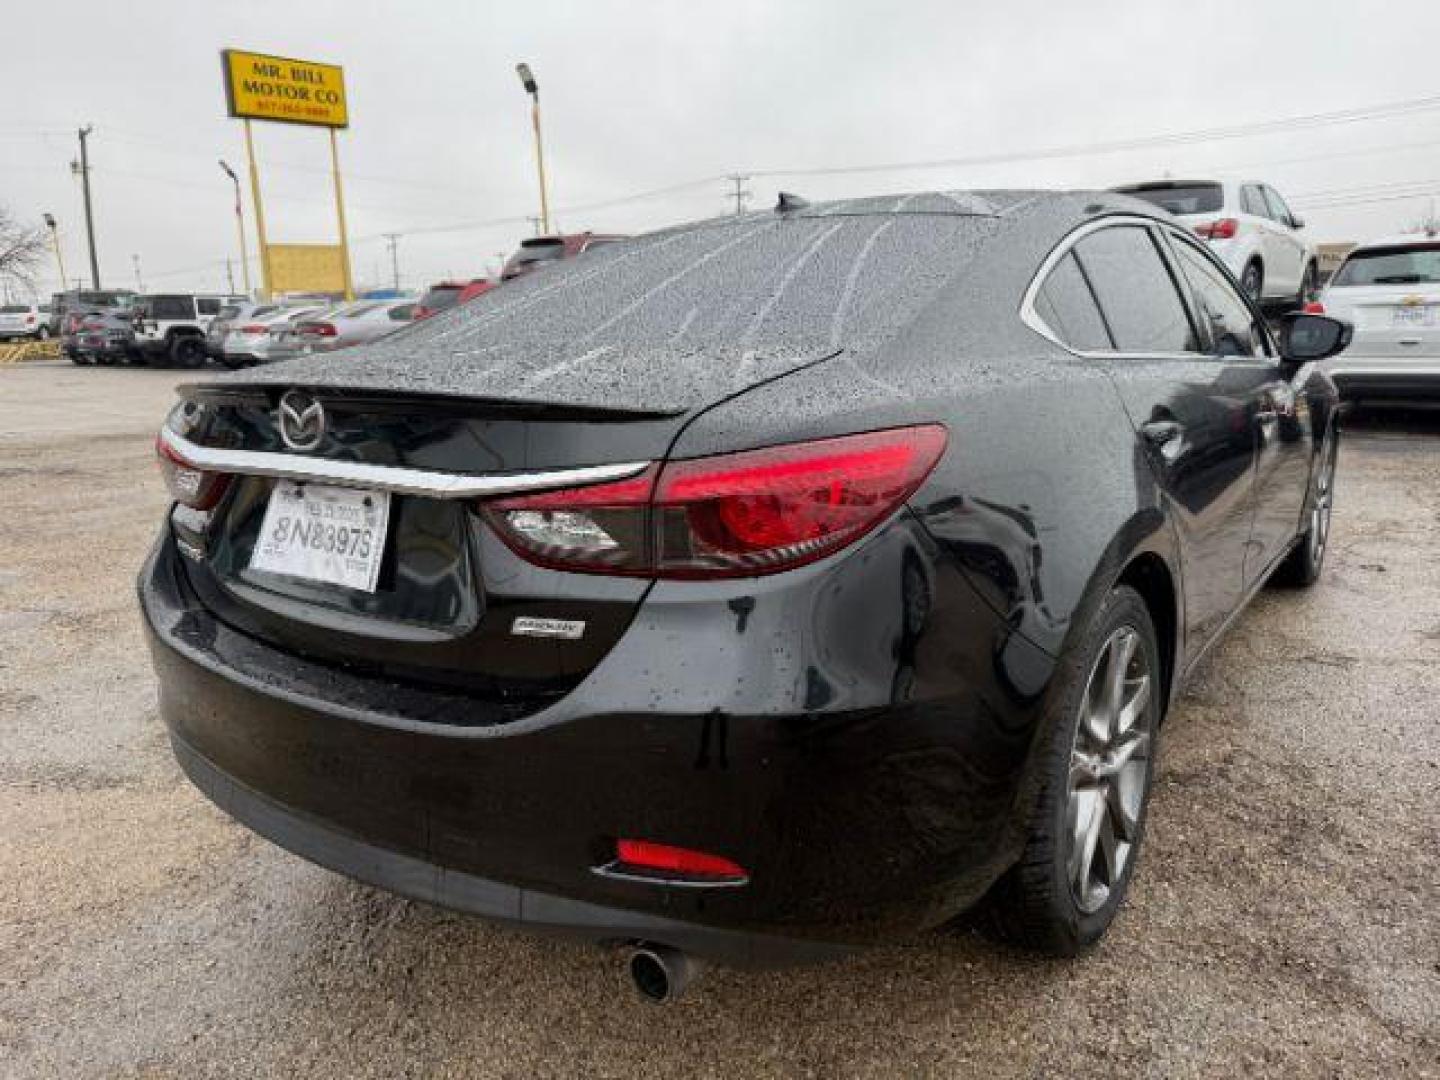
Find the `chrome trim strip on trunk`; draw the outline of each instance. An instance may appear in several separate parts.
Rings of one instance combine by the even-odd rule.
[[[440,472],[272,452],[227,449],[197,445],[165,426],[158,437],[174,454],[194,466],[204,470],[314,482],[424,496],[441,499],[464,499],[585,485],[629,478],[647,469],[649,461],[529,472],[517,472],[480,475]]]

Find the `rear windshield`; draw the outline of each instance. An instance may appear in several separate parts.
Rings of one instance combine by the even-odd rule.
[[[0,307],[0,313],[7,314],[29,313],[30,309],[28,305],[5,305]]]
[[[105,291],[81,291],[73,296],[72,302],[84,306],[107,307],[117,307],[129,305],[134,299],[133,294],[121,294]]]
[[[458,299],[461,290],[461,286],[438,286],[429,290],[420,302],[421,306],[433,311],[442,310],[454,306]]]
[[[380,306],[380,302],[372,301],[353,305],[342,309],[334,313],[334,317],[351,319],[360,317],[374,310]]]
[[[563,258],[565,251],[565,246],[563,240],[545,240],[541,241],[523,241],[520,248],[512,258],[511,263],[515,265],[520,265]]]
[[[1143,200],[1178,215],[1218,212],[1223,206],[1223,186],[1218,183],[1204,183],[1182,184],[1158,183],[1123,187],[1116,190]]]
[[[1440,244],[1417,244],[1412,245],[1377,248],[1353,252],[1337,272],[1331,284],[1341,286],[1440,284]]]

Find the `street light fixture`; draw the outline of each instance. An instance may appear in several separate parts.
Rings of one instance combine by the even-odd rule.
[[[550,230],[547,187],[544,161],[538,90],[538,84],[528,64],[523,62],[517,64],[516,69],[525,91],[532,99],[532,120],[540,196],[540,234],[548,234]]]
[[[45,224],[51,235],[52,245],[56,259],[59,272],[62,293],[67,290],[68,284],[65,273],[62,253],[58,236],[58,226],[55,217],[50,212],[44,212],[43,219]]]
[[[247,299],[253,299],[249,269],[240,185],[237,173],[222,159],[218,163],[227,176],[233,181],[235,199],[235,211],[244,285]]]

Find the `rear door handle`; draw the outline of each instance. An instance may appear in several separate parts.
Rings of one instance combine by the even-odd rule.
[[[1148,443],[1158,448],[1173,442],[1182,436],[1183,430],[1180,424],[1173,420],[1155,420],[1143,424],[1140,429],[1141,433]]]

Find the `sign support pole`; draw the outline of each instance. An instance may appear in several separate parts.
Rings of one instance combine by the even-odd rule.
[[[251,184],[259,247],[262,279],[261,299],[267,300],[271,298],[271,274],[269,248],[267,239],[259,176],[254,149],[251,120],[247,118],[243,119],[248,167]]]
[[[345,300],[349,301],[354,299],[351,265],[338,151],[338,141],[335,128],[330,126],[329,131],[333,178],[339,236],[339,242]]]

